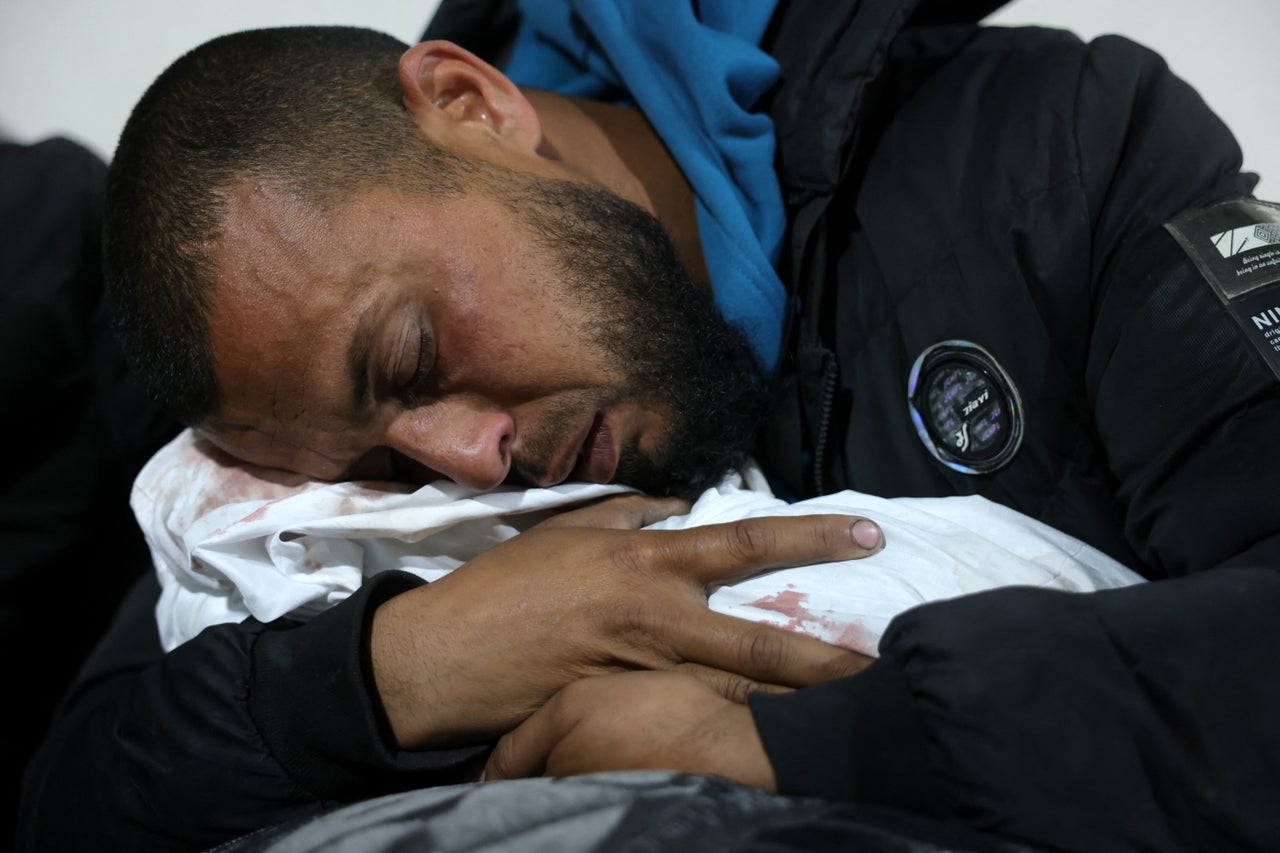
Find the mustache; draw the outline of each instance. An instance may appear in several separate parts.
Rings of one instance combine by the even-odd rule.
[[[582,424],[594,418],[595,413],[613,404],[619,395],[611,394],[602,399],[598,392],[581,391],[569,393],[550,402],[539,423],[517,436],[507,480],[510,484],[527,487],[534,486],[551,472],[551,465],[560,459],[562,450],[577,435]]]
[[[534,488],[538,482],[544,478],[549,468],[548,464],[513,458],[508,475],[503,481],[505,485],[515,486],[523,488]]]

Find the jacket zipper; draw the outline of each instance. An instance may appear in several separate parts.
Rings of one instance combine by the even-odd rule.
[[[825,452],[834,400],[834,395],[838,372],[836,363],[831,353],[827,352],[823,356],[822,404],[817,439],[814,450],[813,477],[815,492],[820,495],[825,493],[823,473],[825,462]]]

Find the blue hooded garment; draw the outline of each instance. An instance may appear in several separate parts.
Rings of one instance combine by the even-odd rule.
[[[519,4],[523,15],[520,33],[505,71],[515,83],[561,94],[639,107],[666,145],[693,187],[702,247],[719,311],[748,336],[760,367],[768,374],[775,368],[780,352],[786,293],[775,269],[785,232],[785,212],[774,164],[775,135],[771,118],[752,109],[780,75],[776,62],[758,47],[777,0],[528,0]]]

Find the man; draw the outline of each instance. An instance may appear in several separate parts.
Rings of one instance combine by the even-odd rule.
[[[92,685],[38,762],[28,801],[46,809],[57,784],[100,811],[94,825],[201,844],[341,801],[464,776],[488,751],[472,747],[524,721],[487,760],[491,776],[649,766],[718,774],[790,793],[845,797],[968,822],[1003,837],[1073,849],[1265,846],[1278,831],[1254,798],[1277,790],[1273,679],[1258,676],[1278,645],[1266,615],[1276,600],[1277,524],[1260,499],[1277,463],[1264,451],[1278,421],[1275,374],[1165,223],[1186,240],[1267,226],[1260,206],[1207,207],[1249,193],[1230,134],[1154,56],[1118,39],[1085,46],[1061,34],[928,26],[933,9],[883,1],[807,13],[796,5],[653,20],[654,6],[532,7],[509,69],[552,68],[561,90],[601,92],[537,52],[575,59],[645,112],[529,90],[451,43],[410,47],[388,71],[367,73],[388,50],[355,34],[247,37],[234,44],[290,60],[258,67],[239,52],[198,54],[140,104],[113,164],[112,281],[122,305],[152,305],[121,328],[143,371],[179,414],[237,457],[320,477],[443,475],[471,485],[616,479],[683,494],[737,458],[744,429],[709,435],[704,427],[755,398],[752,370],[773,374],[769,439],[758,446],[772,477],[796,496],[846,485],[883,494],[984,494],[1073,533],[1156,578],[1215,568],[1205,575],[1087,597],[1007,590],[924,607],[897,619],[872,667],[844,655],[705,619],[697,592],[741,572],[879,547],[875,529],[829,518],[817,527],[762,526],[678,540],[562,526],[524,535],[427,588],[390,578],[305,626],[249,624],[208,632],[155,665]],[[643,80],[672,63],[728,56],[664,110]],[[139,785],[114,798],[66,770],[73,749]],[[822,683],[741,705],[722,698],[761,683]],[[599,674],[615,668],[666,669],[682,661],[719,689],[679,671]],[[709,297],[745,336],[750,352],[704,308]],[[329,117],[380,133],[318,132]],[[257,135],[230,121],[239,107],[259,115]],[[663,511],[632,504],[611,527]],[[198,789],[216,813],[202,824],[191,804]],[[309,92],[291,111],[270,92]],[[683,137],[703,96],[717,104]],[[197,739],[195,718],[214,722],[216,735]],[[695,369],[711,360],[731,365],[721,376]],[[209,110],[176,110],[201,96]]]

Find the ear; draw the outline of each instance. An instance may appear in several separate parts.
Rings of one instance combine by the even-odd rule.
[[[415,45],[402,56],[398,67],[404,105],[427,135],[435,140],[457,131],[478,131],[490,134],[498,140],[532,152],[536,150],[542,139],[541,125],[536,110],[515,84],[497,69],[465,49],[446,41],[429,41]]]

